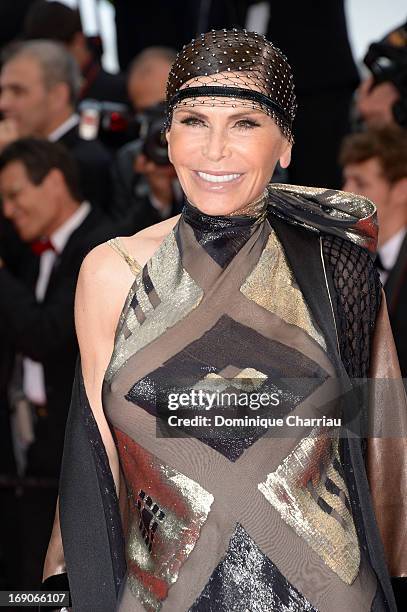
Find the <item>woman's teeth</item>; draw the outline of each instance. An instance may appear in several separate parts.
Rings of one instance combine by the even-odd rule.
[[[216,175],[208,174],[204,172],[199,172],[200,171],[197,172],[200,178],[209,182],[216,183],[225,182],[229,182],[238,178],[242,175],[240,174],[234,174]]]

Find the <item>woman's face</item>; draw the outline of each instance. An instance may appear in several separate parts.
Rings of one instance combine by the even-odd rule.
[[[174,110],[171,127],[167,134],[170,159],[174,166],[183,189],[189,201],[201,211],[211,215],[227,215],[240,210],[261,195],[269,181],[278,160],[283,168],[287,167],[290,161],[291,145],[283,136],[271,117],[261,111],[241,106],[211,106],[197,102],[196,106],[189,108],[180,106]]]

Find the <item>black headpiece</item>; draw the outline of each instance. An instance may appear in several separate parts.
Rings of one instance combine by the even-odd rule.
[[[244,106],[261,110],[273,118],[283,134],[288,140],[293,141],[292,124],[297,107],[291,70],[285,56],[262,35],[244,30],[233,29],[208,32],[193,40],[180,51],[172,67],[167,84],[167,125],[170,126],[174,108],[180,105],[187,106]]]

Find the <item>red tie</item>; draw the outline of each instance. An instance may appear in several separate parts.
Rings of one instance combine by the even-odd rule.
[[[49,250],[51,250],[55,251],[55,248],[49,239],[41,239],[43,240],[38,240],[31,243],[30,245],[31,249],[35,255],[40,256],[45,252]]]

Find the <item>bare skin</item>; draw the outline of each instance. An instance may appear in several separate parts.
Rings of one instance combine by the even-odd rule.
[[[84,261],[79,276],[75,304],[75,321],[81,357],[84,382],[88,398],[96,419],[108,456],[117,492],[119,492],[119,463],[116,448],[102,407],[101,391],[103,380],[113,349],[113,341],[118,320],[128,293],[134,281],[134,276],[126,264],[108,244],[102,244],[91,251]],[[180,214],[143,230],[130,237],[121,238],[122,243],[126,249],[138,262],[142,267],[150,259],[165,238],[172,230],[178,220]]]

